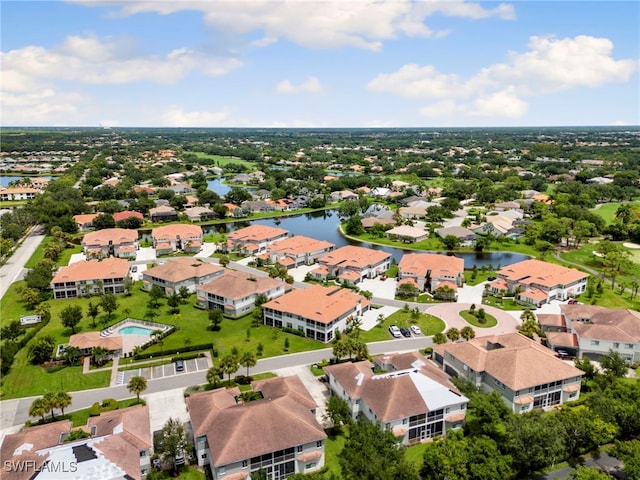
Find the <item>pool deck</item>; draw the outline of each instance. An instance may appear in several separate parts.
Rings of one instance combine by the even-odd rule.
[[[151,336],[132,334],[122,334],[118,333],[121,329],[129,327],[138,327],[147,329],[152,331],[157,330],[165,331],[172,327],[168,326],[168,325],[128,318],[113,325],[102,331],[100,335],[104,337],[119,335],[122,339],[122,355],[127,354],[134,351],[135,347],[148,343]]]

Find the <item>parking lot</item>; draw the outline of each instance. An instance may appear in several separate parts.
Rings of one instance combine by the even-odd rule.
[[[119,372],[119,384],[127,384],[132,376],[143,376],[148,380],[161,378],[175,375],[179,375],[209,369],[208,360],[206,357],[184,360],[184,371],[176,372],[175,363],[166,364],[154,366],[143,367],[136,369]]]

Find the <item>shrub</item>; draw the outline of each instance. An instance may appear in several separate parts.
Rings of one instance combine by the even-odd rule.
[[[283,326],[282,331],[288,333],[302,337],[304,337],[304,332],[293,328],[288,327],[284,327]]]
[[[108,399],[104,399],[100,407],[101,407],[101,411],[105,412],[114,410],[118,409],[118,402],[114,399],[110,398]]]
[[[154,356],[159,357],[177,354],[182,353],[192,352],[205,350],[209,350],[213,349],[213,343],[207,343],[207,344],[184,346],[177,348],[169,350],[162,350],[154,352],[138,353],[134,354],[134,358],[137,360],[150,358]]]
[[[89,411],[89,416],[99,416],[101,412],[100,405],[98,402],[95,402],[91,407]]]

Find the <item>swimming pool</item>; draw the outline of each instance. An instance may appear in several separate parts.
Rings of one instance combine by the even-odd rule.
[[[150,336],[153,331],[152,329],[142,327],[138,326],[128,326],[118,330],[118,333],[125,335],[135,335]]]

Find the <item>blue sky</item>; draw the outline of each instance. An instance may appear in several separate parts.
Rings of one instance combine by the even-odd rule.
[[[112,1],[1,1],[1,125],[11,126],[274,127],[421,127],[608,125],[640,125],[640,1],[612,1],[462,2],[458,1],[360,0],[319,1],[304,0]]]

